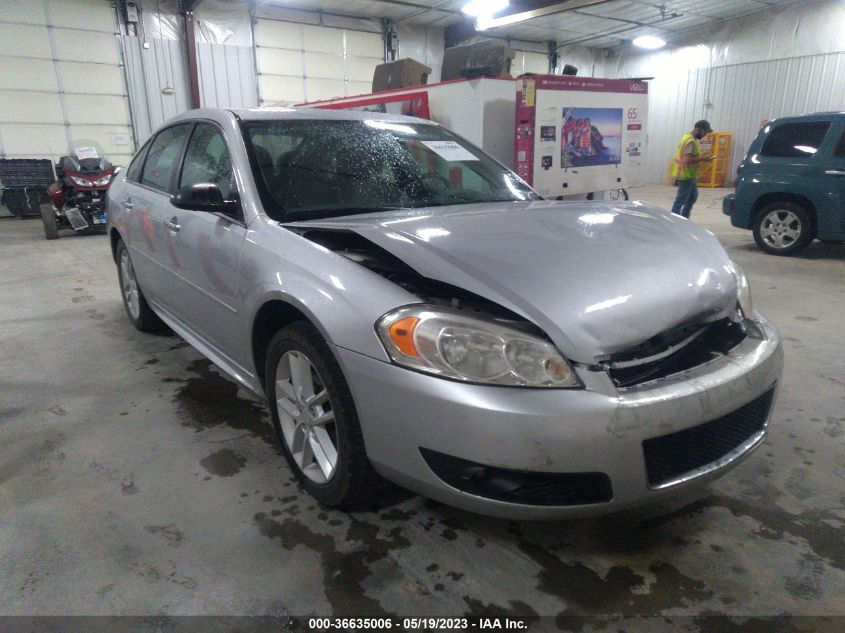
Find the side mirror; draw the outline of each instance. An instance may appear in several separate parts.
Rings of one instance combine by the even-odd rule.
[[[180,188],[171,198],[172,205],[178,208],[198,211],[231,213],[236,208],[236,202],[224,199],[219,186],[213,183],[197,183]]]

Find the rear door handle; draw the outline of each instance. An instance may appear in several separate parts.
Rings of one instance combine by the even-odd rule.
[[[845,176],[845,170],[826,170],[825,173],[826,175],[839,176]]]
[[[165,220],[164,225],[173,233],[177,233],[181,230],[181,226],[177,223],[177,219],[178,218],[174,217],[170,220]]]
[[[123,205],[125,209],[130,210],[132,209],[134,205],[133,204],[130,197],[123,200]]]

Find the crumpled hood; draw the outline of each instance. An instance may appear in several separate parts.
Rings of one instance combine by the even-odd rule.
[[[421,275],[458,286],[506,307],[540,326],[569,358],[586,364],[638,344],[666,330],[694,320],[729,315],[736,307],[737,289],[729,258],[713,234],[689,221],[644,203],[544,202],[478,204],[418,209],[295,223],[304,226],[352,230],[398,257]]]

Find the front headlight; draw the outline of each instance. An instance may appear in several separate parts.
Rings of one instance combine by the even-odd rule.
[[[113,175],[109,174],[98,179],[93,183],[97,186],[103,186],[108,185]]]
[[[741,268],[733,261],[733,272],[737,282],[738,294],[738,302],[744,318],[747,319],[753,319],[753,308],[751,291],[749,282],[747,276]]]
[[[84,187],[89,187],[93,186],[93,182],[87,179],[75,176],[70,176],[72,180],[76,185]]]
[[[581,385],[572,368],[552,344],[538,337],[497,322],[434,306],[420,305],[397,309],[383,316],[376,324],[376,331],[392,360],[399,365],[440,376],[473,383],[544,388],[573,388]]]

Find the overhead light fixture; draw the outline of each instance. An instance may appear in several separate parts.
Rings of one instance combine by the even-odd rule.
[[[644,35],[636,38],[633,41],[634,46],[641,48],[652,50],[659,49],[666,45],[666,42],[662,39],[656,36],[650,35]]]
[[[494,14],[508,7],[509,5],[509,0],[470,0],[462,9],[463,13],[479,18],[490,18]]]

